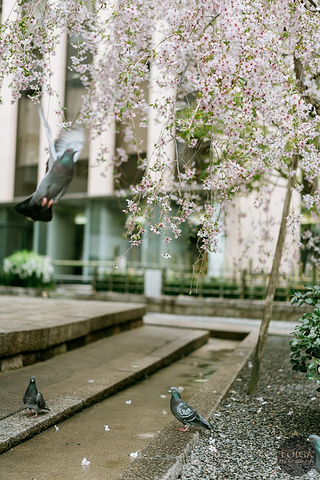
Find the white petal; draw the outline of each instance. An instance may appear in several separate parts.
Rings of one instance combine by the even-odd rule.
[[[130,453],[130,457],[132,458],[136,458],[138,455],[140,451],[139,449],[138,451]]]

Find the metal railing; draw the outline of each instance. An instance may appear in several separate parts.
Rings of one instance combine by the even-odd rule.
[[[144,293],[144,273],[146,269],[162,269],[162,295],[190,295],[202,297],[233,298],[263,300],[266,295],[268,280],[268,275],[243,272],[239,276],[217,278],[213,277],[194,275],[183,266],[176,266],[174,271],[166,268],[162,268],[157,264],[144,264],[140,262],[126,262],[125,267],[116,269],[114,261],[89,261],[67,260],[53,260],[52,263],[56,271],[54,276],[55,282],[68,283],[84,283],[91,284],[94,290],[142,294]],[[319,275],[315,270],[311,276],[306,276],[279,278],[275,296],[275,300],[282,301],[290,301],[290,290],[303,290],[306,284],[311,285],[320,283]],[[62,272],[63,268],[67,271]]]

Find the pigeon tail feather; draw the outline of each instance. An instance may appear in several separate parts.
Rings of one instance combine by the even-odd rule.
[[[15,211],[35,221],[39,221],[48,222],[52,220],[52,207],[47,207],[46,205],[44,208],[41,204],[39,205],[32,202],[33,198],[33,194],[21,202],[14,206]]]

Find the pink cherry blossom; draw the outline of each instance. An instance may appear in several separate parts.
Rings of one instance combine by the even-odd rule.
[[[64,35],[69,36],[73,50],[69,64],[86,89],[78,121],[89,129],[92,140],[108,129],[111,119],[123,124],[125,141],[142,158],[142,147],[136,129],[148,127],[150,111],[156,110],[162,125],[161,133],[154,146],[151,163],[150,154],[138,164],[143,170],[142,182],[132,187],[132,196],[127,199],[128,233],[131,245],[141,245],[146,227],[156,234],[163,232],[166,244],[181,236],[184,225],[194,218],[201,219],[198,234],[200,252],[216,251],[218,238],[224,227],[215,207],[223,208],[237,197],[256,189],[255,208],[265,208],[269,197],[264,193],[272,172],[287,177],[296,173],[290,171],[293,155],[299,154],[299,173],[295,187],[302,194],[303,206],[316,216],[320,206],[320,192],[305,193],[300,178],[314,185],[320,174],[320,158],[318,145],[320,100],[318,76],[319,69],[320,17],[310,2],[265,1],[237,0],[226,2],[219,0],[126,0],[117,2],[61,0],[39,7],[38,1],[16,3],[9,17],[2,20],[0,35],[0,90],[4,85],[5,78],[9,76],[13,102],[18,101],[23,90],[32,89],[32,101],[39,102],[43,95],[58,96],[52,87],[53,72],[50,60],[55,54]],[[118,167],[129,160],[126,149],[117,149],[113,159],[116,183],[119,175]],[[144,86],[156,82],[159,95],[149,103]],[[288,228],[293,231],[302,219],[300,213],[292,212],[287,219]],[[167,147],[174,144],[175,158],[167,154]],[[102,146],[97,161],[104,161],[106,151]],[[152,77],[155,68],[158,75]]]

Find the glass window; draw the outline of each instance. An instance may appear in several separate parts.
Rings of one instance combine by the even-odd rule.
[[[34,192],[37,186],[38,161],[39,151],[39,137],[40,121],[36,105],[27,97],[33,92],[27,91],[22,93],[22,97],[19,101],[18,112],[17,143],[16,156],[16,164],[15,181],[14,196],[20,196],[29,195]]]
[[[30,250],[32,249],[33,231],[33,223],[14,211],[12,207],[0,207],[0,262],[6,257],[18,250],[26,249]]]
[[[81,82],[80,76],[81,75],[69,69],[72,67],[71,57],[77,55],[77,50],[72,46],[78,42],[75,37],[68,38],[67,55],[67,61],[66,82],[65,95],[66,119],[74,123],[79,113],[82,103],[82,97],[86,92],[86,91]],[[88,175],[89,141],[85,141],[84,147],[78,160],[75,165],[75,169],[73,181],[72,181],[68,190],[68,193],[78,193],[87,191]]]

